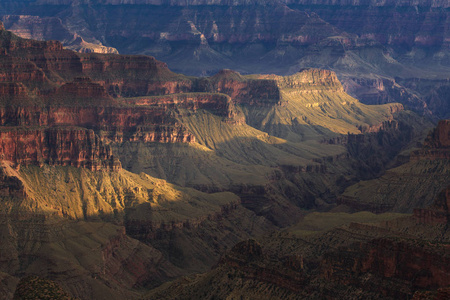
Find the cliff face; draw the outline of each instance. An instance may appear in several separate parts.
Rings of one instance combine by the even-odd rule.
[[[111,150],[101,142],[100,138],[94,134],[92,130],[72,128],[34,129],[20,129],[0,132],[1,142],[0,147],[1,159],[9,161],[19,165],[40,164],[46,163],[50,165],[65,166],[84,167],[93,170],[118,170],[121,166],[119,160],[113,156]]]
[[[236,103],[244,105],[269,106],[277,105],[280,100],[280,93],[275,81],[268,81],[249,79],[243,78],[240,74],[229,70],[222,70],[215,75],[209,78],[213,89],[221,93],[224,93],[230,96]]]
[[[364,103],[374,105],[396,102],[400,102],[412,110],[419,111],[428,116],[434,114],[437,116],[444,116],[437,109],[430,109],[429,105],[430,105],[432,101],[427,101],[425,96],[420,96],[403,86],[394,79],[388,78],[367,78],[360,77],[356,78],[347,78],[343,79],[344,90],[349,94],[354,96]],[[446,107],[444,105],[440,107]]]
[[[121,164],[114,157],[106,144],[112,142],[120,143],[130,141],[173,143],[178,142],[187,143],[195,141],[194,136],[168,116],[163,106],[153,108],[146,106],[139,107],[95,106],[91,103],[84,107],[77,106],[71,107],[5,107],[0,110],[0,123],[3,127],[2,131],[3,141],[3,152],[4,158],[18,164],[23,163],[27,164],[32,163],[36,164],[47,163],[59,165],[85,166],[91,169],[97,169],[101,166],[114,169]],[[85,128],[74,128],[69,126],[77,126]],[[101,103],[101,99],[94,99]]]

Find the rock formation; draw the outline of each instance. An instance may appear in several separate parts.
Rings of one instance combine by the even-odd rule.
[[[447,224],[441,224],[439,216],[434,223],[420,215],[409,216],[369,215],[363,212],[361,216],[338,213],[324,213],[324,224],[319,222],[321,212],[314,217],[282,232],[269,234],[258,239],[245,241],[236,245],[222,257],[219,263],[210,271],[189,280],[178,280],[169,285],[155,289],[147,295],[147,299],[193,298],[202,296],[223,298],[244,296],[288,299],[309,298],[330,298],[337,299],[360,298],[371,298],[394,299],[412,297],[419,299],[437,299],[432,296],[446,297],[448,291],[450,250],[448,244],[450,237]],[[341,226],[331,225],[340,218],[360,219],[365,224],[343,220]],[[439,207],[444,203],[440,196],[432,207]],[[449,194],[447,189],[442,195]]]
[[[113,156],[110,148],[102,143],[99,137],[91,130],[69,127],[62,128],[40,129],[18,129],[0,133],[1,142],[0,147],[1,159],[12,162],[17,165],[40,164],[44,164],[64,166],[84,167],[93,170],[116,170],[121,167],[118,158]]]
[[[305,208],[327,208],[334,205],[335,196],[359,177],[361,163],[351,150],[338,143],[323,143],[324,140],[343,140],[346,135],[355,148],[361,140],[371,144],[376,136],[381,138],[380,146],[390,145],[398,151],[416,135],[401,104],[366,106],[346,94],[335,72],[309,68],[291,76],[274,76],[243,75],[226,69],[211,77],[193,78],[171,72],[165,64],[147,56],[77,53],[65,49],[60,42],[22,39],[7,31],[0,30],[1,69],[0,142],[1,167],[0,186],[0,229],[7,243],[0,243],[0,274],[8,284],[2,288],[9,295],[20,277],[32,273],[57,282],[73,296],[89,299],[104,297],[113,299],[138,298],[144,290],[179,276],[208,270],[224,252],[238,242],[297,221]],[[242,269],[252,278],[300,291],[297,281],[306,282],[304,274],[279,269],[279,263],[261,268],[251,264]],[[236,252],[247,252],[256,264],[266,259],[254,242],[238,246],[228,260],[228,268],[240,260]],[[294,256],[285,258],[283,265],[294,268],[302,264],[302,258]]]
[[[427,159],[425,160],[443,159],[450,160],[450,120],[441,120],[435,129],[431,131],[427,138],[424,142],[423,148],[420,150],[412,152],[411,159],[414,160],[418,160],[416,161]]]

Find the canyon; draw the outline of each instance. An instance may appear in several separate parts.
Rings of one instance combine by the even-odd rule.
[[[447,92],[449,88],[449,37],[448,24],[450,9],[447,1],[309,1],[305,0],[253,1],[82,1],[53,1],[4,1],[0,4],[3,12],[2,20],[8,29],[23,37],[44,40],[52,39],[62,41],[67,48],[83,52],[90,52],[152,55],[168,64],[171,69],[188,75],[205,76],[213,75],[222,69],[233,69],[243,74],[270,73],[281,75],[291,75],[305,68],[318,68],[332,70],[336,72],[346,91],[364,103],[369,104],[400,102],[411,109],[436,120],[449,117]]]
[[[150,56],[76,52],[64,48],[61,42],[23,39],[0,26],[0,233],[0,290],[9,298],[18,297],[35,285],[62,295],[84,299],[158,299],[241,296],[249,293],[256,296],[285,298],[311,295],[319,297],[373,296],[398,297],[410,297],[419,292],[446,293],[449,270],[439,271],[438,262],[448,261],[448,191],[442,192],[448,185],[448,121],[442,121],[429,133],[434,124],[397,103],[366,105],[349,95],[337,71],[310,68],[288,75],[244,75],[226,68],[211,76],[193,77],[172,72],[166,64]],[[407,163],[397,167],[417,170],[418,174],[406,173],[404,189],[414,186],[427,193],[411,195],[409,201],[378,201],[376,192],[368,191],[373,197],[356,197],[365,181],[384,182],[384,178],[396,170],[389,167],[408,159]],[[316,219],[335,217],[339,220],[335,227],[309,225],[312,210]],[[332,31],[331,25],[303,12],[301,21],[310,18]],[[389,211],[414,215],[349,213],[363,209],[379,213]],[[399,261],[380,259],[387,248]],[[389,199],[398,192],[404,198],[409,195],[394,187]],[[394,272],[392,267],[412,260]],[[62,4],[56,0],[48,5]],[[372,287],[367,278],[375,280]]]

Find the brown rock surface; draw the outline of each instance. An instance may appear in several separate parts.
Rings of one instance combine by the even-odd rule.
[[[17,165],[44,164],[64,166],[84,167],[93,170],[116,170],[121,168],[119,160],[113,156],[109,147],[103,143],[97,135],[91,130],[79,128],[61,127],[62,128],[40,129],[17,129],[13,128],[9,131],[4,131],[0,132],[0,145],[1,159],[12,162]]]

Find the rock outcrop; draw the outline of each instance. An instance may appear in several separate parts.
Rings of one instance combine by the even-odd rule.
[[[121,165],[117,157],[113,155],[110,148],[101,141],[99,137],[95,135],[94,131],[86,129],[70,127],[56,128],[47,129],[14,129],[0,132],[1,141],[0,146],[1,160],[10,161],[17,165],[42,164],[46,164],[58,166],[66,166],[83,167],[92,170],[108,170],[115,171],[119,169]]]
[[[236,103],[244,105],[271,106],[278,104],[280,100],[280,91],[275,81],[267,80],[248,79],[243,77],[238,73],[230,70],[223,70],[208,78],[212,87],[212,88],[218,92],[229,95]]]

